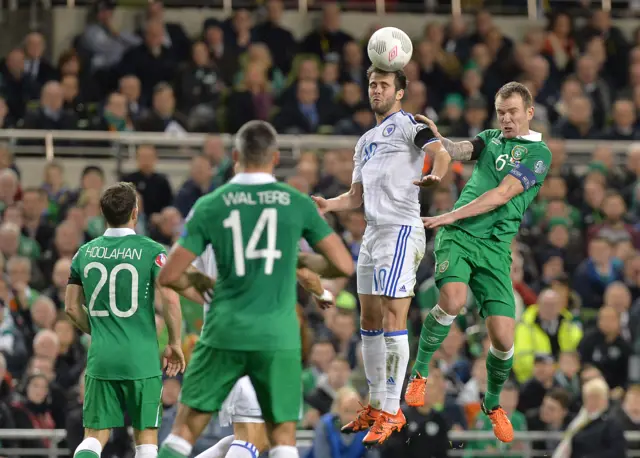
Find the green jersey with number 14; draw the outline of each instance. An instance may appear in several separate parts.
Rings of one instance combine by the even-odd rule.
[[[484,147],[478,159],[471,176],[454,207],[456,209],[471,202],[486,192],[497,187],[507,175],[512,175],[522,183],[524,191],[505,204],[487,213],[457,221],[454,225],[472,235],[481,238],[492,238],[509,243],[517,233],[526,209],[536,196],[547,174],[551,161],[551,153],[538,132],[531,132],[528,136],[505,139],[499,129],[484,130],[477,136],[484,143]]]
[[[243,174],[236,175],[230,182],[198,200],[188,220],[179,244],[196,255],[200,255],[210,244],[215,252],[218,273],[213,302],[207,314],[200,341],[213,348],[247,351],[299,349],[301,345],[299,327],[296,311],[296,271],[299,240],[304,237],[312,247],[332,232],[311,199],[288,185],[276,182],[271,175],[261,173]]]
[[[107,229],[104,235],[82,246],[73,258],[69,283],[82,285],[91,329],[91,343],[88,354],[86,373],[94,378],[108,380],[134,380],[158,376],[162,374],[160,362],[154,310],[155,279],[166,259],[166,251],[163,246],[146,237],[136,235],[132,229]]]

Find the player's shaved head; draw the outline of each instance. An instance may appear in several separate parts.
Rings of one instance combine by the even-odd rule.
[[[264,166],[272,162],[278,149],[277,142],[277,133],[273,126],[267,122],[255,120],[245,123],[236,134],[235,143],[235,149],[238,156],[237,160],[244,166],[254,166],[259,167]]]
[[[126,226],[132,219],[133,213],[137,206],[137,195],[135,186],[131,183],[119,182],[107,188],[102,195],[100,199],[100,204],[103,215],[109,227],[116,228]]]

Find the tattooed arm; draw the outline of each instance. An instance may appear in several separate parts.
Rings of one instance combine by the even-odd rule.
[[[484,142],[481,138],[477,137],[469,141],[465,141],[455,142],[443,137],[439,137],[441,142],[453,160],[460,161],[467,161],[476,160],[480,155],[485,146]]]

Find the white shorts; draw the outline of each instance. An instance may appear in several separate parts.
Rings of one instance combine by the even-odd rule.
[[[234,423],[264,423],[260,406],[258,402],[256,393],[248,376],[244,376],[237,381],[229,395],[224,401],[219,414],[220,423],[222,427],[230,426]]]
[[[424,229],[420,227],[416,227],[400,225],[384,225],[380,226],[367,226],[359,252],[357,266],[357,290],[359,294],[378,295],[396,298],[410,297],[414,296],[414,289],[416,282],[416,272],[425,252],[426,246],[426,239]]]

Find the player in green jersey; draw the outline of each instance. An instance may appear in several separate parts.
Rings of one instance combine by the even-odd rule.
[[[168,376],[184,371],[185,363],[180,344],[181,314],[179,296],[169,288],[156,288],[156,279],[166,259],[166,251],[161,245],[134,232],[138,214],[136,189],[131,183],[118,183],[105,190],[100,200],[101,209],[108,226],[105,234],[80,247],[72,261],[71,271],[65,297],[65,311],[78,328],[92,337],[85,374],[85,394],[83,412],[85,438],[75,451],[75,458],[97,458],[110,436],[111,428],[124,426],[124,412],[130,417],[134,431],[137,458],[152,458],[157,456],[157,432],[162,416],[162,368],[166,368]],[[169,343],[164,352],[163,365],[160,360],[156,329],[154,302],[156,291],[161,298],[169,334]]]
[[[298,265],[298,244],[301,237],[326,257],[320,266],[303,265],[326,277],[352,274],[354,268],[350,253],[320,215],[311,199],[288,185],[276,182],[272,172],[279,158],[275,130],[267,122],[253,121],[244,125],[237,134],[233,155],[239,172],[230,182],[198,200],[181,238],[160,274],[161,285],[184,289],[190,285],[187,271],[195,258],[211,244],[219,271],[214,290],[215,300],[207,313],[204,326],[184,379],[179,409],[171,433],[162,446],[160,456],[164,458],[183,458],[190,455],[192,446],[210,420],[211,414],[219,410],[237,380],[248,374],[255,390],[270,437],[270,456],[280,458],[297,458],[295,432],[301,406],[301,345],[296,307],[296,269]],[[257,457],[255,444],[234,440],[226,457]]]
[[[413,406],[423,405],[428,365],[433,355],[445,338],[451,325],[466,301],[468,286],[477,300],[491,340],[491,347],[487,358],[488,386],[483,402],[483,410],[491,421],[497,438],[503,442],[513,441],[513,428],[504,410],[498,404],[501,390],[510,373],[512,365],[515,322],[515,304],[510,276],[511,256],[510,245],[519,228],[524,213],[539,191],[551,163],[551,153],[539,133],[530,130],[529,126],[534,114],[532,97],[526,86],[512,81],[501,88],[495,96],[495,106],[500,129],[483,131],[471,141],[453,142],[440,136],[434,123],[422,116],[415,118],[427,123],[440,139],[453,159],[465,161],[477,160],[473,172],[452,211],[435,217],[423,218],[425,228],[441,228],[436,235],[435,252],[435,279],[440,292],[439,302],[424,320],[417,358],[405,396],[406,402]]]

